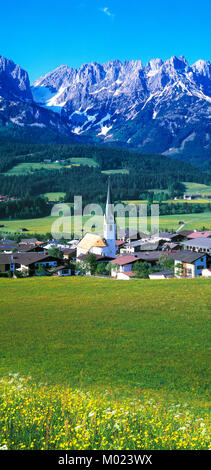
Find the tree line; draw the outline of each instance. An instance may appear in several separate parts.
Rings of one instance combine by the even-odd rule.
[[[185,190],[184,181],[208,184],[211,182],[211,176],[183,162],[168,158],[162,155],[146,154],[120,149],[87,145],[26,144],[17,142],[10,142],[0,137],[0,194],[23,199],[38,197],[46,192],[66,192],[66,202],[73,202],[74,195],[81,195],[85,205],[92,202],[104,203],[107,187],[108,175],[101,171],[127,169],[127,174],[119,173],[111,174],[113,200],[117,201],[142,199],[143,194],[147,194],[146,199],[152,200],[153,196],[148,193],[156,188],[162,194],[167,192],[169,197],[181,195]],[[52,170],[41,169],[27,174],[9,175],[5,173],[16,164],[26,162],[42,162],[46,159],[55,160],[66,160],[74,157],[81,158],[92,158],[96,163],[98,167],[93,167],[82,165],[63,168],[59,170]]]
[[[31,198],[26,197],[22,199],[13,201],[9,201],[6,203],[0,203],[0,218],[3,219],[13,218],[16,219],[36,218],[43,217],[49,215],[50,210],[46,199],[41,197]]]

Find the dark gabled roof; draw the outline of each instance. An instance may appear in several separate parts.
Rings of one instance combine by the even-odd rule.
[[[3,240],[5,241],[0,241],[0,249],[10,249],[10,250],[18,247],[18,243],[14,241],[10,240]]]
[[[139,252],[134,254],[134,256],[138,259],[136,260],[149,261],[156,261],[160,259],[160,257],[164,255],[164,252],[158,251],[148,251],[146,252]]]
[[[199,237],[201,238],[196,238],[192,240],[190,240],[183,242],[184,247],[185,246],[189,246],[197,248],[204,248],[211,249],[211,238],[207,238]]]
[[[73,256],[76,252],[76,248],[64,248],[66,249],[62,250],[63,255],[73,254]]]
[[[54,268],[55,271],[59,271],[65,269],[70,269],[68,268],[67,268],[63,265],[59,265],[61,266],[56,266],[58,267]]]
[[[180,235],[179,233],[175,233],[163,232],[159,232],[159,236],[160,238],[164,237],[162,238],[167,238],[172,239],[178,236],[179,235]]]
[[[12,263],[11,262],[11,254],[0,254],[0,265],[4,265]]]
[[[18,251],[27,252],[29,252],[37,248],[38,250],[38,248],[42,249],[42,247],[40,247],[34,244],[27,244],[29,243],[25,244],[19,243],[18,247]]]
[[[161,271],[155,272],[150,274],[150,276],[163,275],[172,275],[173,277],[174,272],[170,270],[163,270]]]
[[[12,264],[10,263],[21,264],[27,266],[28,266],[35,263],[40,261],[49,259],[50,260],[56,260],[56,258],[46,255],[42,253],[30,252],[21,252],[23,253],[5,254],[0,254],[0,264]]]
[[[165,242],[163,246],[163,248],[166,247],[172,248],[172,249],[176,247],[181,246],[180,242]]]
[[[182,230],[178,232],[178,234],[183,236],[184,237],[185,237],[193,233],[193,231],[191,230]]]
[[[36,244],[37,240],[38,242],[37,238],[23,238],[25,239],[21,239],[20,242],[22,244],[31,244],[29,245],[33,244]]]
[[[150,235],[143,232],[131,229],[118,229],[117,232],[117,239],[124,237],[132,240],[135,240],[143,238],[149,238]]]
[[[148,262],[154,261],[158,261],[160,258],[161,257],[165,255],[169,257],[170,258],[174,257],[178,251],[172,251],[172,252],[164,250],[160,251],[154,250],[150,250],[148,251],[138,252],[134,253],[134,255],[138,260],[143,261],[150,261]]]
[[[114,259],[114,258],[109,257],[102,255],[99,254],[99,255],[92,253],[90,254],[93,254],[94,255],[97,261],[106,261],[104,262],[108,261],[108,262]],[[77,256],[77,260],[82,261],[86,261],[87,258],[90,253],[86,253],[87,254],[79,254],[81,255]]]
[[[17,243],[13,240],[7,239],[1,239],[0,242],[0,244],[4,244],[4,243],[8,244],[12,244]]]
[[[139,234],[138,234],[137,230],[122,229],[118,229],[117,232],[117,237],[118,239],[124,237],[126,238],[137,239]]]
[[[174,255],[171,257],[175,260],[182,261],[188,263],[192,263],[196,261],[197,259],[201,258],[207,254],[198,252],[198,253],[190,251],[183,250],[185,251],[177,252],[179,253]]]
[[[141,239],[138,240],[132,241],[125,244],[126,247],[135,247],[140,246],[148,243],[146,242]]]

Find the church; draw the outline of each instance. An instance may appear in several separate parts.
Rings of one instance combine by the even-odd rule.
[[[116,258],[116,228],[113,207],[112,201],[110,183],[109,179],[108,185],[107,198],[106,203],[106,207],[104,217],[104,236],[102,237],[98,235],[90,233],[86,233],[82,240],[78,243],[77,248],[77,259],[82,255],[87,255],[88,253],[92,253],[96,255],[108,258]]]

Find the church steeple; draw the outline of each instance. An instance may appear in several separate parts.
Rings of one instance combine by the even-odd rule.
[[[107,245],[107,247],[104,252],[105,252],[106,256],[113,258],[117,257],[116,256],[116,247],[115,243],[116,235],[114,215],[114,211],[113,206],[111,192],[110,183],[110,179],[109,177],[108,184],[106,206],[104,218],[104,237],[106,241]]]
[[[111,194],[110,181],[110,176],[108,179],[108,183],[107,198],[107,204],[112,204]]]
[[[114,223],[114,217],[113,206],[111,193],[110,182],[110,178],[109,176],[108,183],[107,198],[106,202],[105,219],[107,223]]]

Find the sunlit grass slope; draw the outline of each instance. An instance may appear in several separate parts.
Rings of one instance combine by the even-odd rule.
[[[0,356],[0,447],[4,449],[130,449],[210,449],[209,436],[209,318],[211,307],[210,281],[205,279],[156,281],[140,280],[128,282],[90,278],[57,279],[52,278],[12,280],[0,278]]]
[[[211,308],[211,288],[210,279],[157,281],[141,280],[127,282],[111,280],[81,278],[61,279],[53,278],[10,280],[1,278],[0,283],[1,312],[0,316],[1,374],[18,373],[54,383],[67,383],[73,386],[121,388],[127,390],[135,387],[168,393],[193,395],[199,398],[206,396],[208,381],[208,321]]]
[[[185,223],[185,228],[192,230],[196,229],[199,230],[206,226],[206,230],[211,230],[211,212],[205,212],[201,213],[168,215],[160,216],[159,221],[159,225],[160,231],[168,229],[169,231],[178,229],[179,225],[179,221]],[[28,219],[4,220],[0,220],[0,225],[4,225],[0,229],[0,233],[3,232],[14,233],[19,231],[23,227],[28,229],[29,233],[33,233],[44,234],[51,231],[53,222],[59,221],[59,217],[53,217],[49,216],[40,218]],[[92,216],[83,216],[82,218],[83,224],[88,221],[89,221],[88,225],[84,227],[84,232],[91,230],[91,227],[94,223],[98,228],[98,233],[103,233],[103,217],[99,216],[94,217]],[[65,227],[67,228],[69,234],[78,232],[81,237],[81,231],[80,218],[71,216],[65,223]],[[131,229],[136,229],[139,223],[137,218],[131,217],[129,222],[129,218],[117,217],[116,221],[119,228],[129,227],[129,223]],[[58,228],[58,231],[67,231],[61,225],[57,224]],[[150,215],[148,218],[148,229],[150,232],[151,222]],[[145,226],[140,225],[140,230],[145,231]],[[73,207],[71,213],[73,215]]]

